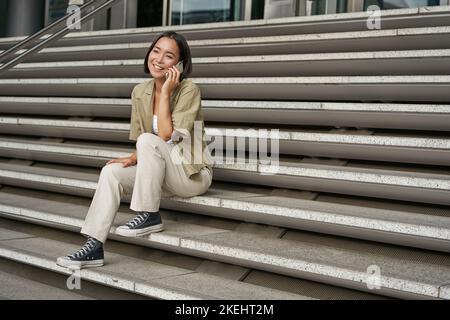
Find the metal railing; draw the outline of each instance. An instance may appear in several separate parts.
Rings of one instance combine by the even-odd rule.
[[[72,17],[73,13],[69,13],[61,18],[39,31],[23,40],[7,50],[0,55],[0,63],[4,62],[0,67],[0,73],[4,72],[15,66],[29,57],[34,53],[41,50],[70,32],[72,28],[68,26],[67,21]],[[96,14],[113,6],[117,2],[122,0],[92,0],[80,7],[80,18],[72,23],[71,26],[85,22],[95,17]],[[33,43],[34,45],[19,55],[18,52],[20,50],[30,46]],[[52,34],[44,39],[43,36],[50,34]],[[41,40],[36,44],[34,44],[37,40]]]

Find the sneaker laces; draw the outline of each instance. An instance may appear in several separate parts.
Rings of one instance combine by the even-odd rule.
[[[126,222],[126,226],[130,228],[134,228],[145,221],[148,217],[149,215],[146,213],[140,213],[139,215],[131,220],[127,223]]]
[[[93,238],[89,238],[83,247],[74,253],[68,256],[69,258],[76,259],[80,258],[84,255],[85,255],[94,248],[97,241]]]

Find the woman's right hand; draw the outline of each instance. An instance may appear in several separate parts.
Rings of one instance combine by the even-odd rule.
[[[136,165],[137,161],[136,161],[135,157],[131,156],[129,157],[113,159],[106,163],[106,165],[113,163],[121,163],[123,168]]]

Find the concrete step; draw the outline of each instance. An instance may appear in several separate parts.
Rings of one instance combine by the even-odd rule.
[[[297,278],[210,260],[203,259],[178,253],[151,248],[156,243],[147,241],[143,238],[133,240],[122,238],[117,241],[110,238],[107,243],[107,252],[149,261],[155,263],[189,270],[193,273],[201,273],[219,277],[228,280],[236,281],[248,284],[315,299],[348,300],[346,299],[369,300],[389,299],[387,297],[378,295],[374,292],[369,293]],[[67,242],[80,247],[85,240],[78,232],[74,233],[60,228],[63,224],[44,226],[44,221],[37,221],[23,222],[13,217],[5,218],[0,218],[0,227],[18,232],[30,234],[35,237]],[[198,226],[207,226],[240,232],[251,232],[269,237],[278,237],[284,228],[268,228],[263,226],[216,218],[209,218],[186,213],[179,214],[175,212],[163,210],[164,219],[174,219],[179,222],[193,223]],[[150,299],[147,297],[84,281],[81,287],[77,292],[95,299]],[[77,210],[88,204],[88,199],[24,189],[7,189],[17,195],[30,196],[25,204],[36,197],[50,201],[64,203],[69,203],[69,208]],[[34,273],[29,272],[26,265],[3,259],[2,268],[6,271],[21,275],[35,274],[38,269],[32,266]],[[50,283],[54,286],[63,289],[67,288],[67,278],[63,275],[57,275],[62,279]],[[55,277],[55,272],[41,270],[40,278],[33,278],[40,280]],[[129,212],[128,207],[122,206],[119,211]],[[106,263],[110,263],[110,256],[106,255]]]
[[[300,75],[305,76],[358,75],[445,75],[450,73],[450,48],[441,50],[412,50],[368,52],[352,52],[296,54],[244,56],[225,56],[192,58],[194,67],[191,77],[213,77],[219,75],[223,77],[239,77],[296,76]],[[127,77],[134,78],[145,77],[142,59],[123,59],[121,60],[104,60],[53,62],[21,63],[6,73],[1,74],[0,78],[50,78],[63,77],[67,78],[100,77]]]
[[[207,23],[177,26],[170,26],[108,30],[69,33],[63,38],[56,42],[53,46],[61,46],[89,44],[93,45],[122,43],[126,41],[139,42],[147,41],[161,32],[172,30],[182,33],[188,40],[225,38],[238,36],[245,34],[249,36],[299,34],[319,33],[328,32],[356,31],[367,30],[367,20],[368,14],[364,12],[345,13],[309,16],[290,17],[270,19],[262,19],[246,21],[236,21],[213,23]],[[387,10],[381,11],[380,16],[383,22],[380,26],[381,29],[423,27],[447,25],[450,6],[428,7]],[[13,37],[9,38],[0,38],[0,49],[5,49],[24,39],[24,37]]]
[[[408,167],[404,164],[397,165],[381,163],[303,158],[298,159],[294,158],[281,157],[268,163],[263,158],[254,162],[247,158],[239,158],[214,156],[214,180],[232,182],[271,186],[286,188],[362,196],[446,205],[449,205],[449,171],[442,168],[432,168],[413,166]],[[80,157],[84,163],[89,161],[91,166],[101,167],[112,157],[103,157],[95,150],[91,149],[81,157],[78,150],[76,156],[71,155],[49,154],[44,152],[40,155],[36,152],[32,153],[44,161],[67,163],[80,165]],[[23,152],[25,159],[36,159]],[[4,163],[5,168],[9,168],[10,164]],[[129,155],[130,153],[115,154],[118,155]]]
[[[92,298],[68,291],[57,288],[35,281],[9,273],[0,270],[0,299],[3,300],[73,300],[89,300]]]
[[[19,300],[149,300],[150,298],[116,289],[91,282],[84,281],[79,288],[68,287],[67,282],[68,278],[63,275],[29,265],[2,258],[0,258],[0,273],[5,276],[2,279],[3,283],[0,287],[0,295],[6,299]],[[33,232],[40,230],[48,236],[58,233],[66,235],[66,241],[72,234],[43,227],[13,220],[9,220],[1,218],[0,225],[7,229],[17,231],[27,229]]]
[[[437,49],[450,49],[450,27],[448,23],[444,26],[439,26],[420,28],[412,28],[381,30],[370,30],[351,32],[337,32],[306,34],[294,34],[271,36],[240,36],[229,38],[210,38],[188,41],[193,57],[237,56],[254,55],[255,51],[259,55],[274,55],[341,52],[412,50]],[[143,59],[150,45],[149,41],[134,43],[126,41],[117,44],[93,45],[84,45],[46,48],[27,62],[44,62],[67,61],[96,60]]]
[[[314,200],[318,194],[306,192],[273,188],[253,187],[249,188],[244,185],[214,182],[210,189],[205,194],[190,198],[174,197],[162,197],[161,208],[190,212],[208,216],[214,216],[269,225],[345,236],[449,252],[450,230],[450,212],[447,206],[439,210],[435,206],[421,206],[412,204],[408,206],[394,206],[390,209],[388,204],[381,201],[382,205],[361,203],[339,203],[340,199],[320,201]],[[92,197],[97,186],[98,171],[65,166],[59,166],[57,170],[54,165],[48,166],[36,164],[32,166],[0,163],[0,183],[12,186],[57,192],[79,196]],[[1,197],[3,203],[2,210],[7,213],[17,214],[21,211],[10,207],[9,199],[14,197],[9,193]],[[131,195],[124,195],[123,201],[129,204]]]
[[[2,299],[21,300],[104,300],[148,300],[148,297],[143,296],[108,287],[90,282],[83,282],[79,288],[68,287],[67,282],[68,278],[63,275],[59,274],[36,267],[6,259],[0,258],[0,295]],[[17,231],[22,229],[37,230],[49,230],[35,225],[34,226],[12,220],[0,219],[0,225]]]
[[[317,125],[365,128],[385,128],[439,131],[450,131],[450,106],[446,104],[437,105],[427,104],[360,103],[342,102],[341,103],[325,102],[289,101],[263,101],[227,100],[207,100],[203,99],[202,106],[206,122],[261,123],[291,125]],[[129,118],[131,111],[131,100],[126,98],[85,98],[63,97],[38,97],[0,96],[0,113],[20,115],[45,115],[83,117]]]
[[[358,159],[376,161],[389,161],[407,163],[415,163],[441,165],[450,165],[450,140],[443,136],[434,136],[424,133],[419,134],[365,129],[320,129],[298,128],[286,129],[273,127],[251,126],[218,126],[213,124],[205,128],[208,141],[214,140],[214,144],[210,145],[216,147],[216,155],[219,148],[226,149],[234,148],[238,150],[250,150],[250,145],[255,144],[257,140],[262,141],[266,139],[272,139],[267,142],[269,151],[286,155],[298,155],[316,157],[324,157],[344,159]],[[275,140],[278,145],[271,145]],[[229,140],[233,141],[233,137],[235,143],[231,144]],[[217,142],[223,140],[223,143]]]
[[[220,155],[231,150],[249,151],[258,149],[249,147],[267,140],[267,150],[276,154],[347,159],[354,159],[438,165],[450,165],[450,138],[446,135],[433,135],[429,133],[399,133],[398,131],[357,129],[319,129],[301,128],[283,129],[267,126],[253,126],[217,125],[213,123],[205,127],[206,141],[211,151],[215,150],[216,154]],[[69,138],[129,143],[129,123],[77,120],[32,118],[18,117],[0,117],[1,128],[0,133],[7,134],[39,136],[51,136],[59,138]],[[28,138],[13,137],[0,135],[0,148],[6,151],[5,157],[20,157],[20,151],[44,151],[53,147],[62,147],[63,153],[71,153],[70,145],[65,143],[47,144]],[[87,143],[85,155],[92,154],[92,150],[99,147],[98,143]],[[125,149],[119,151],[130,153],[136,148],[132,146],[122,145]],[[109,155],[107,150],[102,150],[106,157],[114,157],[118,154],[114,152]],[[73,152],[80,152],[75,149],[80,146],[71,146]]]
[[[414,102],[447,102],[450,98],[450,76],[444,75],[433,75],[415,76],[351,76],[329,77],[254,77],[236,78],[232,77],[224,78],[192,78],[191,80],[202,88],[202,98],[209,99],[302,100],[316,100],[355,101],[371,102],[376,101],[391,102],[403,101]],[[150,80],[146,78],[67,78],[61,79],[44,78],[40,79],[0,79],[0,95],[37,96],[66,96],[69,91],[72,96],[81,97],[130,97],[135,85]]]
[[[80,271],[74,271],[57,266],[55,262],[56,258],[78,249],[78,247],[68,242],[39,237],[1,227],[0,232],[1,237],[0,244],[0,257],[48,270],[68,276],[74,275],[80,277],[81,281],[86,280],[125,291],[149,297],[161,299],[309,299],[307,297],[259,286],[244,283],[240,281],[234,281],[211,275],[165,264],[157,263],[147,260],[134,258],[123,254],[118,254],[107,251],[105,253],[107,261],[104,267],[93,269],[84,269]],[[131,276],[129,270],[133,271]]]
[[[392,247],[372,244],[358,243],[359,250],[355,251],[350,245],[344,246],[338,240],[334,246],[318,243],[313,236],[296,232],[297,237],[306,237],[305,242],[289,239],[274,239],[252,233],[225,231],[194,231],[190,228],[177,234],[175,225],[168,224],[167,231],[134,241],[150,246],[158,240],[167,246],[174,245],[195,256],[296,277],[378,294],[401,298],[435,298],[448,299],[448,283],[450,272],[450,261],[448,255],[441,256],[435,253],[410,250],[398,250]],[[0,229],[0,234],[9,241],[0,241],[0,256],[6,258],[38,265],[59,272],[64,271],[54,265],[54,258],[76,248],[63,243],[30,236],[5,229]],[[117,271],[125,269],[123,264],[133,266],[134,270],[149,270],[148,261],[143,267],[143,262],[106,253],[107,260],[115,263],[94,271],[95,276],[87,279],[98,280],[97,270],[107,277],[109,272],[114,272],[115,278],[122,288],[128,288],[126,276]],[[155,280],[157,271],[143,280],[154,282],[162,281],[180,285],[181,280],[172,278],[189,278],[200,283],[195,287],[202,287],[201,293],[211,292],[204,287],[207,282],[216,286],[216,290],[220,290],[221,283],[206,276],[177,270],[173,276]],[[79,226],[83,220],[65,216],[63,220],[60,214],[37,213],[37,210],[21,209],[34,219],[53,226],[63,228]],[[304,298],[285,293],[272,293],[262,289],[258,292],[266,298],[279,298],[283,294],[295,299]],[[41,205],[59,212],[62,204],[46,202]],[[80,206],[75,210],[69,206],[65,207],[65,212],[80,212]],[[369,270],[377,269],[376,280]],[[142,272],[138,271],[132,275],[138,279]],[[182,289],[193,289],[191,282]],[[245,294],[240,287],[240,297],[244,298]],[[27,203],[31,206],[32,199],[28,199]],[[140,287],[140,283],[135,283],[134,287]],[[169,266],[164,266],[166,273]],[[229,283],[228,286],[237,286]]]
[[[215,153],[214,158],[214,180],[272,186],[287,188],[392,199],[449,205],[449,170],[444,167],[426,167],[414,165],[383,163],[309,158],[305,157],[295,158],[282,156],[278,158],[270,158],[266,159],[248,156],[231,157]],[[12,157],[66,164],[83,165],[94,167],[102,167],[110,158],[128,156],[134,149],[118,148],[98,150],[98,145],[93,146],[88,144],[62,145],[57,143],[43,148],[41,144],[26,145],[22,142],[10,144],[12,148],[3,148],[3,153]]]

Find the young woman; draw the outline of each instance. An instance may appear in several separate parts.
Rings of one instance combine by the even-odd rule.
[[[57,259],[57,264],[64,267],[95,267],[104,265],[103,245],[106,240],[120,204],[121,198],[124,194],[132,195],[130,207],[138,215],[115,230],[116,234],[127,237],[137,237],[164,230],[159,211],[161,197],[175,196],[190,197],[205,193],[211,185],[213,162],[205,140],[203,113],[201,107],[201,95],[199,87],[187,78],[192,70],[190,49],[185,38],[181,35],[174,32],[165,32],[156,37],[148,50],[144,63],[145,72],[151,74],[152,79],[136,86],[132,93],[131,125],[129,139],[136,141],[136,152],[128,157],[110,160],[102,169],[95,194],[80,233],[89,238],[84,246],[72,254]],[[182,63],[182,73],[177,67],[178,62]]]

